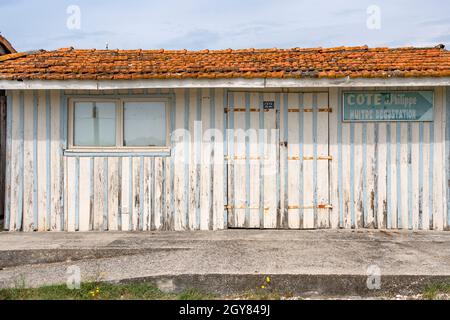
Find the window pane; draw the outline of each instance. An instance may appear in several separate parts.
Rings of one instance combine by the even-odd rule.
[[[124,146],[166,146],[166,107],[164,102],[126,102],[124,105]]]
[[[113,102],[75,102],[74,119],[74,146],[116,146],[116,104]]]

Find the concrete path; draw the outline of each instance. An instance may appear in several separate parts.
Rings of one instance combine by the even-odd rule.
[[[380,293],[414,291],[431,282],[450,281],[450,232],[357,231],[345,230],[330,231],[246,230],[226,230],[222,231],[127,233],[0,233],[0,287],[11,287],[22,285],[34,287],[49,284],[66,283],[68,277],[67,268],[74,265],[80,267],[82,281],[150,281],[167,291],[177,291],[191,287],[222,293],[234,293],[259,288],[268,274],[271,278],[270,289],[300,294],[313,291],[318,294],[375,294],[367,286],[368,274],[379,271],[381,275]]]

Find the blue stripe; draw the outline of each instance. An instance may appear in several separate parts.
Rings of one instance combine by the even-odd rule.
[[[250,93],[246,92],[245,95],[245,106],[246,110],[245,117],[245,125],[246,129],[245,140],[245,147],[246,159],[245,164],[246,176],[245,180],[246,186],[246,196],[245,219],[245,226],[248,227],[250,226],[250,169],[250,144],[248,132],[250,128]]]
[[[429,128],[430,140],[429,147],[430,145],[429,166],[429,208],[429,230],[433,229],[433,219],[434,201],[433,197],[434,193],[434,184],[433,186],[434,181],[433,177],[434,173],[434,124],[432,121]]]
[[[128,189],[129,197],[129,229],[130,231],[133,230],[133,204],[133,177],[134,179],[133,170],[133,159],[130,155],[129,160],[129,191]]]
[[[401,123],[397,121],[396,128],[396,152],[397,182],[396,180],[397,188],[397,228],[400,228],[399,229],[403,227],[402,220],[402,205],[401,182],[401,129]]]
[[[409,229],[413,229],[413,217],[412,213],[413,209],[413,202],[412,198],[413,198],[412,170],[412,124],[408,122],[408,177],[408,227]]]
[[[342,154],[343,156],[342,145],[342,118],[339,118],[337,127],[338,131],[337,133],[338,137],[338,188],[339,210],[339,225],[342,229],[344,226],[344,221],[343,217],[344,213],[344,209],[343,178],[343,159]],[[342,92],[339,88],[338,93],[338,116],[342,115],[342,102],[341,98]]]
[[[16,230],[22,230],[23,212],[23,202],[24,174],[24,92],[20,90],[19,103],[20,112],[19,131],[19,179],[18,210],[16,220]]]
[[[143,216],[144,212],[144,157],[140,156],[140,172],[139,176],[140,180],[139,201],[139,229],[142,231],[144,228]]]
[[[304,139],[303,135],[304,125],[304,111],[303,113],[304,105],[304,97],[303,93],[299,93],[299,122],[298,131],[299,137],[298,135],[299,147],[299,221],[303,223],[304,215],[304,177],[303,173],[304,167],[304,154],[303,149]],[[303,228],[304,226],[302,223],[298,228]]]
[[[317,133],[318,127],[318,123],[317,125],[318,117],[317,94],[313,94],[313,102],[312,100],[313,108],[313,158],[314,156],[313,165],[313,184],[314,188],[313,193],[313,200],[314,210],[313,208],[314,216],[314,227],[317,228],[318,216],[318,208],[317,210],[318,202],[318,165],[317,161],[318,157],[318,148],[317,141],[318,131]]]
[[[108,187],[109,184],[108,179],[108,158],[106,157],[103,159],[104,163],[103,173],[104,175],[104,202],[103,223],[103,230],[108,230],[109,228],[109,219],[108,214],[109,210],[108,195],[109,188]]]
[[[351,228],[355,228],[356,224],[355,213],[355,198],[354,191],[355,193],[354,186],[355,181],[354,179],[355,163],[354,138],[355,124],[351,122],[350,127],[350,200],[351,222]]]
[[[7,96],[7,123],[6,136],[7,134],[6,141],[6,154],[7,154],[6,158],[7,162],[11,162],[12,156],[12,134],[13,112],[12,104],[13,102],[13,93],[8,91]],[[5,220],[4,229],[9,231],[10,227],[11,207],[11,180],[12,182],[11,175],[11,165],[7,164],[5,174],[6,181],[5,198]]]
[[[264,117],[264,113],[263,104],[264,98],[263,93],[259,93],[259,158],[260,156],[259,163],[259,178],[260,182],[259,185],[260,196],[259,201],[259,218],[260,228],[264,228],[264,160],[264,148],[265,142]]]
[[[185,208],[184,212],[185,218],[185,229],[190,230],[189,211],[189,194],[190,196],[189,189],[189,173],[190,151],[191,135],[189,131],[189,126],[190,104],[190,89],[184,89],[185,93],[184,120],[184,128],[187,135],[184,138],[184,194],[185,204],[184,202]]]
[[[227,206],[228,204],[228,161],[226,157],[228,152],[227,127],[227,112],[224,112],[223,115],[223,152],[225,160],[224,159],[223,180],[224,200],[224,205]],[[223,224],[224,228],[227,228],[228,222],[228,210],[224,208],[223,219]],[[227,108],[228,102],[227,98],[228,94],[227,90],[224,88],[223,95],[223,108]]]
[[[424,198],[424,170],[424,158],[423,154],[424,132],[424,123],[420,121],[419,128],[419,167],[418,171],[419,179],[419,208],[418,227],[419,229],[423,229],[423,220],[424,202],[423,204]]]
[[[368,206],[369,201],[367,193],[367,177],[368,179],[367,172],[367,124],[363,122],[362,127],[362,161],[363,159],[362,167],[362,171],[363,177],[362,175],[363,187],[362,185],[363,191],[363,206],[364,210],[363,217],[364,219],[363,226],[366,227],[368,226],[368,213],[369,209]]]
[[[387,180],[387,218],[386,216],[387,223],[387,227],[389,230],[392,226],[391,216],[392,206],[392,200],[391,179],[391,125],[388,123],[386,126],[386,138],[387,154],[386,163],[387,161],[387,166],[386,170],[387,170],[386,176]]]
[[[195,136],[195,155],[196,177],[195,199],[196,213],[196,228],[200,230],[200,220],[201,216],[200,205],[201,183],[200,173],[201,169],[200,165],[201,157],[201,144],[202,126],[200,126],[200,132],[194,132]],[[202,91],[202,89],[197,89],[196,104],[196,120],[201,122]]]
[[[75,160],[75,231],[78,231],[79,229],[79,190],[80,186],[79,185],[80,165],[80,159],[77,157]]]
[[[38,135],[38,95],[37,91],[33,91],[33,229],[36,230],[38,229],[38,197],[37,193],[38,181],[38,167],[37,169],[38,163],[37,149]]]
[[[46,159],[47,157],[46,166],[46,191],[47,195],[46,202],[47,215],[46,216],[47,226],[47,230],[51,230],[51,199],[52,195],[51,190],[51,178],[52,180],[51,171],[52,166],[51,155],[51,97],[50,92],[48,89],[46,92]]]

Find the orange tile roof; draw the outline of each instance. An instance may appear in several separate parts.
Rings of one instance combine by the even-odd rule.
[[[306,49],[299,48],[287,49],[258,49],[199,51],[175,50],[83,50],[68,48],[51,51],[39,51],[7,55],[0,57],[0,80],[64,80],[68,79],[81,80],[123,80],[146,79],[207,78],[339,78],[348,76],[352,78],[425,77],[450,77],[450,52],[439,46],[432,48],[370,48],[362,46],[360,47],[316,48]]]

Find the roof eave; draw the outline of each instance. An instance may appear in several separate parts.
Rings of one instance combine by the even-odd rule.
[[[238,78],[216,79],[156,79],[134,80],[106,80],[102,81],[88,80],[0,80],[0,89],[13,90],[42,89],[71,89],[100,90],[123,89],[167,88],[252,88],[256,89],[261,88],[294,88],[357,87],[395,87],[450,86],[450,77],[418,77],[396,78],[347,78],[304,78],[296,79],[284,78],[280,79],[274,78]]]

